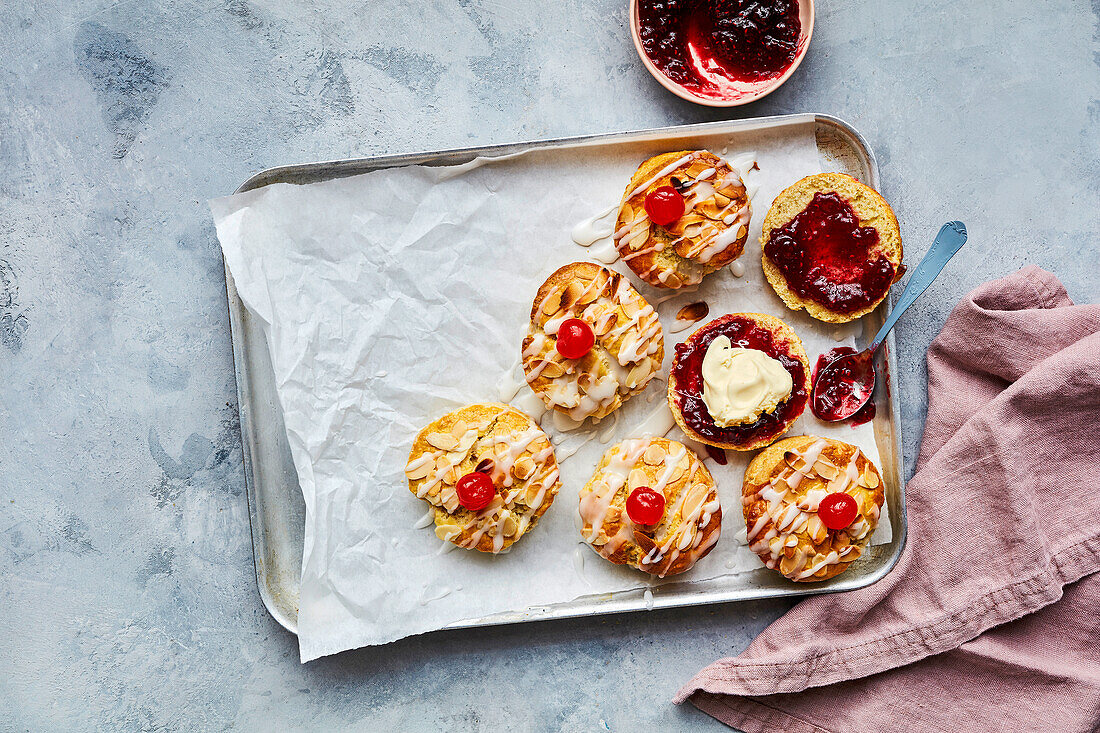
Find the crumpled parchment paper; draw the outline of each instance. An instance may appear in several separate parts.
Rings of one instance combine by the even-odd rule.
[[[414,434],[435,417],[470,402],[495,401],[514,372],[534,293],[547,275],[562,265],[609,249],[599,243],[586,251],[570,239],[573,225],[617,203],[632,172],[648,155],[703,146],[736,162],[750,153],[760,168],[744,175],[754,195],[752,221],[740,279],[728,269],[712,274],[695,293],[659,292],[632,279],[649,301],[675,295],[657,306],[666,332],[665,377],[675,345],[693,330],[669,333],[679,307],[701,299],[710,303],[710,318],[734,311],[763,311],[782,317],[801,335],[812,363],[818,354],[841,343],[852,344],[860,324],[837,328],[787,310],[762,279],[758,235],[767,207],[781,188],[821,169],[811,116],[801,125],[749,133],[530,152],[501,161],[448,168],[406,167],[302,186],[277,184],[210,202],[220,241],[240,298],[265,325],[281,407],[307,510],[299,622],[301,660],[437,629],[457,621],[646,585],[659,595],[662,585],[635,571],[613,566],[582,544],[575,524],[577,493],[609,444],[638,433],[638,426],[664,407],[665,381],[657,380],[604,423],[559,435],[549,415],[541,421],[563,453],[577,451],[561,464],[562,490],[539,526],[502,556],[447,548],[422,522],[427,505],[409,492],[403,471]],[[724,510],[722,539],[709,555],[683,577],[704,590],[709,580],[761,566],[744,544],[744,523],[740,509],[741,478],[749,457],[731,452],[727,467],[706,461],[717,480]],[[878,464],[873,428],[826,425],[807,412],[790,433],[816,432],[857,444]],[[890,539],[885,512],[874,542]]]

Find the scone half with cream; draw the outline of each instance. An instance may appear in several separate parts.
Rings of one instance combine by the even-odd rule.
[[[687,435],[703,443],[722,448],[749,451],[768,445],[785,433],[806,408],[811,386],[811,374],[807,356],[801,341],[788,325],[776,317],[759,313],[734,313],[717,318],[694,332],[685,342],[678,344],[668,380],[668,402],[677,423]]]

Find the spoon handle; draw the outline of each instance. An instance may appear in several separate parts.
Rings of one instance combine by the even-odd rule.
[[[940,273],[948,262],[959,250],[967,240],[966,226],[961,221],[952,221],[943,225],[928,251],[910,277],[903,292],[883,325],[875,336],[868,350],[872,352],[878,348],[900,317],[928,287]]]

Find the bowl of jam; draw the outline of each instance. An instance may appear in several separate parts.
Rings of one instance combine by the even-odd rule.
[[[633,41],[643,64],[662,85],[684,99],[709,106],[724,107],[740,105],[759,99],[780,86],[796,70],[805,54],[812,34],[814,19],[813,0],[629,0]]]

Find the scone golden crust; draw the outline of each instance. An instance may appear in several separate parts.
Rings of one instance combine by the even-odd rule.
[[[577,262],[559,268],[540,287],[533,303],[528,332],[522,344],[522,364],[528,384],[547,406],[580,421],[589,417],[602,418],[619,408],[627,398],[642,391],[660,369],[664,358],[663,332],[657,313],[623,276],[593,263]],[[565,320],[574,318],[584,321],[596,337],[593,347],[579,359],[564,358],[556,349],[558,329]]]
[[[620,205],[614,242],[622,258],[639,277],[651,285],[661,288],[676,288],[699,283],[705,275],[730,263],[743,252],[751,216],[751,207],[746,188],[738,171],[732,168],[726,160],[704,150],[671,152],[653,157],[643,163],[631,179]],[[685,213],[671,224],[661,226],[650,220],[644,205],[646,195],[658,188],[672,185],[685,199]]]
[[[722,512],[713,478],[693,451],[680,443],[662,438],[629,439],[613,446],[605,453],[591,478],[581,490],[579,507],[583,539],[605,558],[616,564],[628,564],[647,573],[661,577],[686,571],[709,552],[720,537]],[[632,522],[626,509],[627,498],[633,490],[643,485],[663,495],[665,499],[663,516],[657,524],[645,527]]]
[[[814,319],[841,324],[856,319],[874,310],[887,295],[890,285],[902,277],[902,243],[898,221],[891,207],[879,193],[848,175],[839,173],[822,173],[803,178],[780,193],[771,205],[763,224],[761,238],[763,271],[769,283],[787,306],[795,310],[805,309]],[[840,237],[834,236],[832,245],[824,245],[810,232],[813,227],[820,228],[824,219]],[[838,239],[843,239],[851,251],[835,252]]]
[[[881,477],[875,465],[854,446],[839,441],[811,436],[799,436],[777,442],[760,453],[748,464],[743,481],[743,508],[750,548],[759,555],[766,566],[797,582],[822,581],[838,575],[861,555],[877,525],[885,495]],[[859,511],[850,526],[839,530],[827,528],[816,513],[823,498],[835,492],[845,492],[855,499]]]
[[[507,404],[487,403],[470,405],[440,417],[420,431],[414,441],[405,470],[411,492],[432,505],[436,535],[461,547],[496,554],[507,549],[535,525],[552,503],[560,487],[559,474],[553,448],[547,436],[530,417]],[[491,502],[479,511],[471,511],[460,505],[455,485],[462,476],[476,471],[488,474],[497,490]]]
[[[789,429],[806,408],[811,390],[811,373],[807,355],[800,339],[786,323],[771,315],[759,313],[735,313],[720,317],[701,327],[682,343],[677,345],[673,363],[669,373],[667,398],[674,418],[685,434],[703,443],[723,448],[744,451],[756,450],[773,442]],[[725,427],[719,426],[710,413],[703,397],[702,362],[711,343],[719,336],[726,336],[734,347],[759,350],[779,362],[791,377],[792,389],[790,395],[770,411],[764,412],[753,422]]]

